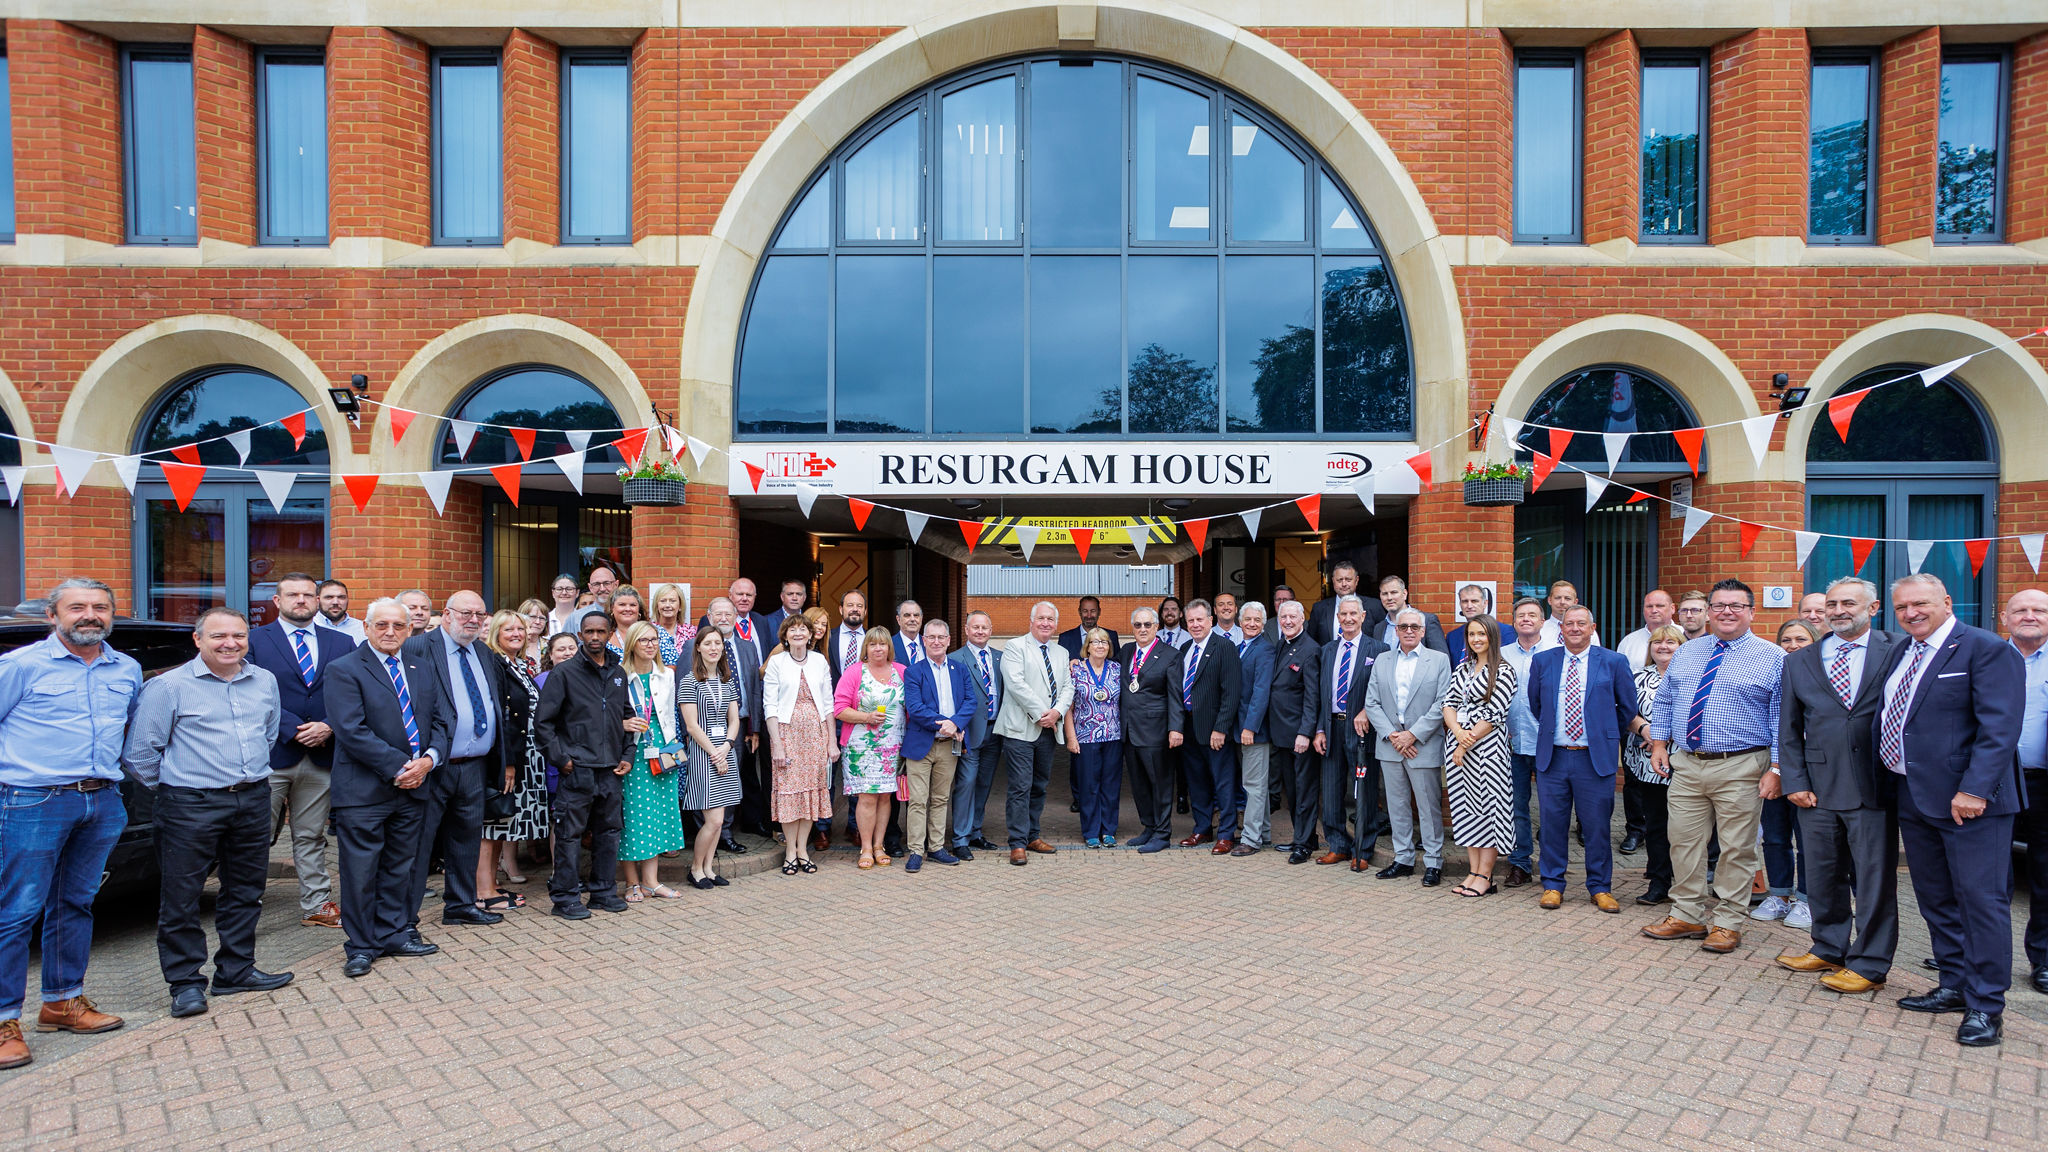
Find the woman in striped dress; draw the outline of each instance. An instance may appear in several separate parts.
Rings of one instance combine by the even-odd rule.
[[[695,636],[690,674],[677,680],[677,701],[688,737],[688,758],[682,806],[700,812],[703,821],[694,843],[691,877],[694,886],[703,890],[729,883],[714,873],[715,857],[726,807],[739,804],[743,790],[738,770],[739,712],[734,666],[719,628],[704,628]]]
[[[1500,852],[1515,846],[1511,745],[1505,724],[1518,680],[1514,668],[1502,659],[1499,625],[1492,616],[1481,614],[1470,619],[1465,630],[1467,653],[1464,662],[1454,671],[1444,707],[1446,732],[1450,739],[1446,770],[1454,839],[1466,848],[1471,875],[1452,891],[1463,897],[1478,897],[1493,893],[1493,868]]]

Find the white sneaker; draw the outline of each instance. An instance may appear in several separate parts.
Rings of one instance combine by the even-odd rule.
[[[1759,921],[1774,921],[1784,919],[1792,907],[1790,903],[1777,895],[1770,895],[1749,914],[1751,919]]]
[[[1811,928],[1813,919],[1809,904],[1806,900],[1795,898],[1782,922],[1788,927],[1804,930]]]

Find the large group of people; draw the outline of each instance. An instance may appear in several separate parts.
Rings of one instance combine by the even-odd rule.
[[[1277,848],[1288,860],[1441,886],[1448,842],[1466,853],[1461,899],[1536,884],[1539,909],[1563,908],[1575,840],[1589,902],[1616,914],[1615,856],[1644,853],[1643,906],[1669,906],[1641,935],[1730,954],[1752,920],[1783,920],[1811,942],[1775,962],[1846,995],[1882,988],[1897,950],[1900,842],[1932,941],[1938,988],[1899,1001],[1909,1011],[1962,1014],[1959,1044],[1997,1044],[2009,985],[2014,826],[2022,821],[2033,909],[2025,939],[2033,990],[2048,991],[2048,592],[2020,590],[2004,605],[2005,638],[1960,622],[1938,577],[1908,575],[1889,591],[1900,635],[1875,629],[1879,589],[1853,576],[1809,596],[1770,641],[1758,632],[1753,592],[1739,580],[1642,598],[1643,625],[1607,649],[1569,582],[1490,614],[1483,588],[1461,588],[1455,626],[1413,606],[1398,575],[1365,598],[1355,566],[1339,562],[1314,606],[1279,588],[1272,607],[1226,594],[1136,608],[1121,638],[1087,596],[1067,632],[1054,603],[1032,605],[1025,632],[998,646],[991,614],[974,609],[954,626],[905,599],[884,627],[854,590],[829,614],[793,579],[763,613],[752,580],[738,580],[691,624],[680,587],[633,588],[605,567],[495,614],[469,589],[440,604],[413,588],[351,613],[347,585],[293,572],[277,581],[270,624],[214,607],[193,623],[194,658],[151,679],[109,643],[114,593],[90,578],[63,580],[45,601],[52,634],[0,659],[0,1069],[32,1060],[20,1023],[32,924],[43,920],[41,1031],[102,1032],[122,1025],[83,994],[93,899],[107,853],[128,822],[117,784],[126,776],[151,790],[162,883],[158,947],[175,1017],[207,1012],[209,997],[274,990],[293,978],[256,967],[255,936],[271,842],[288,827],[303,923],[342,932],[347,977],[438,950],[419,925],[437,875],[443,925],[492,926],[524,906],[522,861],[548,860],[551,913],[572,921],[684,895],[661,879],[661,860],[687,855],[687,887],[717,889],[734,828],[780,841],[782,875],[814,875],[837,830],[859,869],[949,867],[1005,851],[1012,866],[1055,851],[1041,820],[1058,749],[1068,753],[1072,801],[1087,849],[1200,849],[1235,858]],[[212,977],[208,981],[199,895],[218,876]],[[986,839],[983,820],[1000,773],[1006,843]],[[1392,861],[1372,869],[1383,832]],[[1122,827],[1126,784],[1137,821]],[[1624,840],[1611,842],[1618,794]]]

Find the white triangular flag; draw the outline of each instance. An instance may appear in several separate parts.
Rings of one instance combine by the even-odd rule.
[[[2048,538],[2048,534],[2036,533],[2028,535],[2023,535],[2018,538],[2020,545],[2028,558],[2034,572],[2038,575],[2040,571],[2044,538]]]
[[[60,484],[69,496],[75,496],[90,468],[99,457],[99,453],[64,446],[50,445],[49,450],[54,460]]]
[[[1356,478],[1352,483],[1352,489],[1364,506],[1368,514],[1376,514],[1374,497],[1375,479],[1370,473]]]
[[[1804,568],[1810,554],[1820,539],[1820,534],[1802,531],[1795,531],[1796,559],[1796,567]]]
[[[477,431],[477,423],[463,420],[450,420],[450,426],[460,458],[465,459]]]
[[[905,510],[904,513],[913,545],[918,541],[931,517],[926,514]],[[692,438],[691,445],[693,449],[701,442]],[[701,464],[701,456],[697,457]]]
[[[1910,540],[1906,541],[1909,561],[1909,572],[1919,572],[1933,545],[1933,541],[1927,540]]]
[[[246,464],[251,448],[251,436],[250,429],[236,429],[225,436],[238,453],[238,463]]]
[[[1687,545],[1699,529],[1703,527],[1715,517],[1711,512],[1689,506],[1685,508],[1684,524],[1681,545]]]
[[[1583,473],[1586,485],[1586,511],[1592,511],[1604,494],[1609,485],[1609,481],[1601,477],[1588,473]]]
[[[1037,543],[1040,533],[1040,528],[1020,525],[1014,528],[1016,541],[1022,553],[1023,559],[1028,563]]]
[[[10,503],[17,505],[27,470],[25,466],[15,465],[13,466],[0,466],[0,479],[4,479]]]
[[[1525,425],[1523,421],[1509,417],[1499,417],[1498,422],[1500,431],[1511,451],[1517,446]]]
[[[685,437],[680,431],[664,424],[662,428],[666,448],[671,458],[680,456],[684,447]]]
[[[1925,387],[1937,383],[1968,362],[1974,354],[1950,361],[1946,363],[1925,369],[1918,373]]]
[[[140,456],[119,456],[111,459],[119,478],[129,494],[133,495],[138,478],[141,461]]]
[[[1767,414],[1743,420],[1742,425],[1758,469],[1762,469],[1769,445],[1774,425],[1778,418],[1777,414]]]
[[[588,430],[571,429],[563,431],[572,449],[580,452],[587,451],[592,433]]]
[[[418,473],[420,484],[427,493],[435,508],[437,515],[442,515],[454,473],[450,471],[440,470]]]
[[[704,458],[713,449],[710,444],[694,436],[686,436],[686,442],[694,464],[700,470],[703,466]]]
[[[815,501],[819,493],[817,488],[809,484],[799,482],[795,486],[795,493],[803,515],[808,519],[811,514]]]
[[[579,495],[583,492],[586,451],[574,449],[553,455],[552,459]]]
[[[1253,540],[1257,539],[1260,524],[1264,508],[1254,508],[1238,513],[1245,524],[1250,536]]]
[[[252,470],[255,477],[259,481],[277,512],[282,513],[285,502],[289,499],[292,488],[297,479],[297,473],[290,471],[264,470]]]
[[[1143,561],[1149,541],[1150,527],[1141,523],[1127,529],[1127,535],[1130,543],[1136,553],[1139,560]]]
[[[1618,462],[1625,451],[1631,434],[1629,433],[1606,432],[1601,434],[1611,475],[1618,467]]]

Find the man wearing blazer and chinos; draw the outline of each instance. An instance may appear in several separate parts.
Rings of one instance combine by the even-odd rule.
[[[933,862],[947,866],[959,861],[948,849],[951,831],[950,804],[960,754],[964,749],[976,706],[970,682],[978,677],[943,653],[950,640],[949,626],[941,619],[924,624],[925,659],[911,665],[903,675],[906,725],[901,749],[910,795],[904,819],[908,857],[906,872],[918,871],[927,852]],[[943,655],[930,659],[934,646]]]
[[[270,672],[277,681],[280,705],[279,726],[270,752],[271,822],[275,830],[289,801],[294,866],[298,879],[303,924],[339,928],[340,922],[326,860],[327,832],[331,810],[331,769],[335,750],[324,697],[326,669],[357,645],[345,632],[318,626],[318,582],[305,573],[290,573],[279,579],[273,600],[279,619],[250,631],[248,661]]]
[[[1591,610],[1576,604],[1559,615],[1562,646],[1540,652],[1531,659],[1528,701],[1537,723],[1536,764],[1540,819],[1542,909],[1561,908],[1570,848],[1573,809],[1585,834],[1584,857],[1587,888],[1594,904],[1603,912],[1619,913],[1621,907],[1612,895],[1611,823],[1623,735],[1639,717],[1638,699],[1627,658],[1593,644]]]
[[[1186,848],[1214,840],[1213,854],[1227,855],[1235,845],[1238,793],[1235,770],[1227,744],[1237,737],[1242,676],[1238,652],[1229,638],[1215,632],[1211,604],[1199,598],[1186,604],[1183,619],[1191,638],[1171,657],[1167,700],[1169,748],[1178,748],[1186,769],[1194,831],[1178,843]]]

